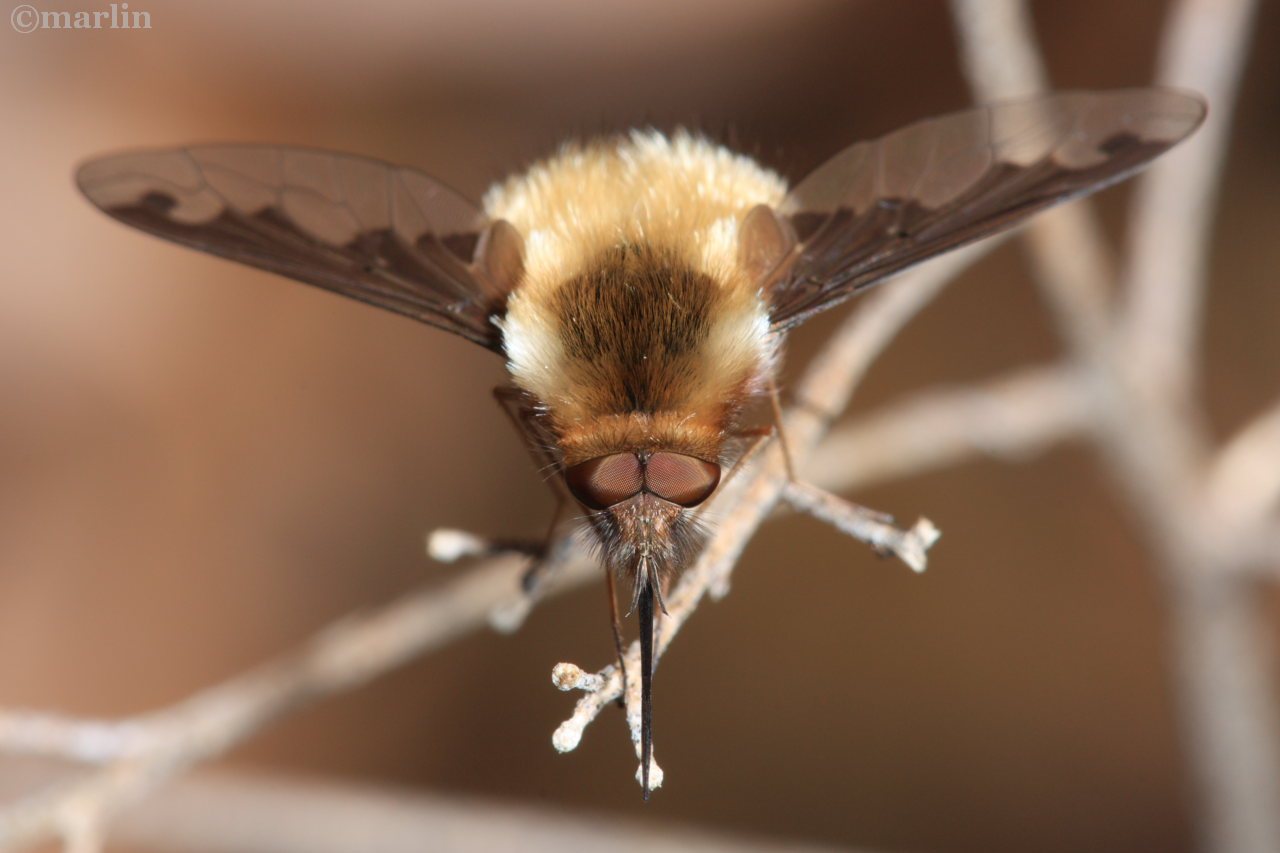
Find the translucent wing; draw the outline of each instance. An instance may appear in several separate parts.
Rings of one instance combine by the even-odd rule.
[[[506,297],[521,271],[522,246],[518,233],[506,222],[488,222],[476,206],[439,182],[416,171],[358,157],[297,148],[230,145],[126,153],[93,160],[78,169],[77,183],[88,198],[112,217],[158,236],[327,289],[444,329],[493,350],[501,350],[500,334],[490,319],[503,311]]]
[[[856,144],[832,158],[798,184],[781,204],[774,224],[755,214],[743,237],[761,245],[742,247],[746,257],[771,254],[782,259],[766,280],[774,329],[785,330],[863,289],[928,258],[1015,225],[1043,208],[1098,190],[1129,175],[1189,135],[1202,122],[1207,108],[1197,96],[1168,90],[1144,89],[1094,93],[1061,93],[989,106],[920,122],[873,141]]]

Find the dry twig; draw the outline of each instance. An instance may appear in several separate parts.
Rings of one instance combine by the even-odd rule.
[[[1249,0],[1181,0],[1169,28],[1159,80],[1204,91],[1212,105],[1211,122],[1193,143],[1155,167],[1140,192],[1124,278],[1129,287],[1120,320],[1107,302],[1115,275],[1087,209],[1079,204],[1041,217],[1027,233],[1049,306],[1073,352],[1070,365],[1022,372],[981,387],[931,392],[843,428],[821,448],[817,444],[879,352],[954,274],[988,246],[950,256],[871,296],[806,372],[784,421],[795,463],[822,472],[821,485],[838,489],[913,473],[973,455],[1018,456],[1075,435],[1094,439],[1143,523],[1161,564],[1174,614],[1174,658],[1185,701],[1186,732],[1204,803],[1204,834],[1213,850],[1280,850],[1276,804],[1280,799],[1271,662],[1256,637],[1260,623],[1251,570],[1269,560],[1280,565],[1280,522],[1273,517],[1280,494],[1280,407],[1267,412],[1211,459],[1191,412],[1195,333],[1203,284],[1208,226],[1252,4]],[[520,560],[488,558],[447,583],[413,593],[379,610],[345,619],[283,658],[154,713],[122,721],[77,720],[36,713],[0,713],[0,752],[56,756],[98,766],[26,798],[0,813],[0,850],[60,835],[72,851],[97,850],[109,818],[194,764],[223,753],[270,722],[316,698],[349,689],[485,623],[514,630],[535,600],[519,594]],[[932,538],[928,528],[893,532],[880,518],[852,514],[821,493],[789,485],[781,454],[766,451],[722,492],[712,507],[723,519],[706,550],[668,596],[656,654],[662,655],[703,599],[725,595],[735,563],[753,534],[782,498],[854,521],[853,534],[889,547],[896,545],[918,566]],[[1023,4],[1011,0],[954,0],[966,72],[980,98],[994,99],[1044,88],[1046,79]],[[593,672],[561,663],[552,675],[560,689],[586,691],[552,740],[561,751],[574,748],[589,723],[622,692],[615,665]],[[556,549],[556,566],[537,594],[546,595],[584,583],[599,571],[566,540]],[[639,753],[639,696],[627,696],[627,721]],[[639,651],[634,643],[624,659],[638,690]],[[445,538],[435,550],[465,553],[466,540]]]
[[[315,699],[356,686],[467,631],[492,623],[509,629],[519,622],[530,603],[520,591],[521,560],[497,557],[477,565],[450,582],[410,594],[380,610],[343,619],[293,653],[158,712],[118,722],[72,720],[51,715],[18,712],[0,713],[0,750],[99,762],[97,770],[26,798],[0,813],[0,849],[11,849],[57,835],[68,841],[99,836],[102,826],[122,808],[160,786],[187,767],[227,751],[275,719]],[[809,452],[868,366],[899,329],[969,262],[988,248],[984,245],[935,262],[871,299],[815,362],[798,389],[801,399],[823,403],[796,407],[786,422],[792,448]],[[667,602],[673,617],[663,623],[662,651],[709,587],[724,593],[733,563],[780,493],[786,472],[777,454],[768,454],[764,465],[727,486],[716,507],[730,515],[694,570],[688,571]],[[565,547],[539,594],[554,594],[593,578],[599,571],[581,552]],[[619,681],[610,667],[599,673],[605,685],[587,696],[601,707],[617,698]],[[593,686],[588,676],[580,685]]]

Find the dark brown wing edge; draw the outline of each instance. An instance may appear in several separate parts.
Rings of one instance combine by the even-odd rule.
[[[93,204],[121,222],[180,244],[299,280],[446,330],[500,353],[501,335],[491,319],[503,312],[507,294],[519,272],[519,237],[507,223],[489,223],[476,206],[440,182],[419,172],[364,158],[300,148],[248,145],[224,145],[123,153],[92,160],[77,169],[76,182]]]
[[[876,140],[853,145],[819,167],[792,190],[778,211],[790,227],[797,244],[767,281],[773,330],[787,330],[858,292],[931,257],[1017,225],[1039,210],[1101,189],[1127,177],[1192,133],[1203,121],[1207,107],[1198,95],[1163,89],[1138,89],[1107,92],[1067,92],[996,104],[920,122]]]

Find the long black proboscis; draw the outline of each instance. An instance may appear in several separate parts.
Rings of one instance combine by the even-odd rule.
[[[636,582],[642,586],[638,602],[638,610],[641,658],[641,685],[642,689],[641,704],[641,775],[644,800],[648,800],[650,792],[649,778],[653,747],[652,710],[653,655],[654,645],[654,594],[652,585],[645,579],[640,579]]]

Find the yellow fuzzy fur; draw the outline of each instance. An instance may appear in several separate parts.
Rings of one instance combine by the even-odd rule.
[[[707,338],[701,374],[690,386],[689,411],[716,404],[730,389],[752,383],[770,364],[774,354],[765,304],[738,262],[738,226],[748,211],[757,204],[779,205],[787,190],[782,178],[751,160],[683,131],[668,137],[654,131],[637,131],[625,136],[565,147],[556,155],[490,189],[483,202],[489,217],[510,221],[524,237],[524,277],[509,299],[502,329],[511,371],[517,383],[542,399],[564,423],[591,416],[589,395],[574,387],[572,365],[566,361],[549,298],[555,290],[619,245],[644,245],[673,253],[691,268],[710,277],[721,286],[725,299]]]

